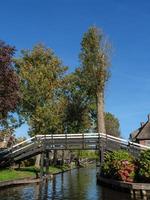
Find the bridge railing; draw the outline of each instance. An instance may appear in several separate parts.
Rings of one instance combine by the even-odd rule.
[[[29,146],[35,143],[39,143],[39,144],[47,141],[54,146],[56,144],[64,144],[64,142],[69,144],[69,142],[75,141],[78,143],[84,142],[86,145],[86,143],[90,143],[93,140],[93,142],[96,145],[103,140],[106,144],[111,142],[123,146],[121,147],[128,148],[126,147],[134,148],[142,150],[146,149],[150,149],[150,147],[135,143],[132,142],[121,138],[116,137],[102,133],[81,133],[77,134],[53,134],[41,135],[37,135],[22,142],[13,146],[12,146],[11,150],[16,151],[17,151],[22,148],[24,148],[27,146]],[[91,141],[90,140],[91,138]]]
[[[77,148],[77,145],[79,149],[92,148],[92,147],[86,147],[92,145],[93,145],[93,150],[95,148],[94,145],[96,146],[98,141],[99,136],[100,135],[96,133],[88,134],[90,133],[82,134],[84,133],[80,133],[78,134],[62,134],[44,135],[37,135],[37,137],[48,145],[50,146],[48,147],[54,149],[61,148],[59,149]]]
[[[41,147],[51,149],[99,149],[103,145],[105,146],[106,150],[125,149],[137,155],[141,150],[150,149],[150,147],[128,141],[124,139],[105,134],[101,133],[80,133],[76,134],[53,134],[41,135],[37,135],[15,145],[7,150],[13,154],[18,155],[18,154],[29,150],[34,147],[37,148]]]

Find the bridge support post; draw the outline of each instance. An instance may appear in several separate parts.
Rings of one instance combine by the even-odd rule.
[[[46,175],[50,174],[49,173],[49,153],[50,152],[46,151]]]
[[[100,151],[100,160],[101,166],[103,164],[104,160],[104,149],[103,144]]]
[[[40,178],[42,178],[44,174],[44,152],[42,152],[41,156],[40,169]]]
[[[99,149],[100,162],[100,171],[99,171],[101,174],[101,168],[104,162],[104,147],[102,143],[100,150]]]

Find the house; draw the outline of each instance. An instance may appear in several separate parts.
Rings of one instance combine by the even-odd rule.
[[[147,122],[143,123],[145,122],[142,122],[140,127],[136,130],[130,134],[130,139],[133,143],[134,142],[144,145],[150,146],[150,115],[149,113]]]

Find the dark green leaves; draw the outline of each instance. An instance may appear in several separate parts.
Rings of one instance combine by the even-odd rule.
[[[0,124],[5,127],[8,125],[7,122],[8,113],[11,112],[15,111],[16,108],[20,98],[19,89],[19,80],[16,73],[15,73],[12,62],[12,56],[13,56],[15,51],[14,47],[7,45],[4,42],[0,41]]]

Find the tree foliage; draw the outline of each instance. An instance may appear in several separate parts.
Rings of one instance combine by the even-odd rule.
[[[137,176],[137,180],[141,182],[146,182],[150,183],[150,150],[146,150],[142,152],[141,153],[138,160],[137,161],[137,173],[138,171]]]
[[[15,111],[16,108],[20,98],[19,89],[19,80],[13,66],[12,58],[15,52],[15,48],[8,45],[1,41],[0,42],[0,123],[3,128],[4,125],[4,127],[8,125],[8,124],[7,120],[9,112],[11,112]],[[8,118],[11,123],[14,119],[12,115]]]
[[[32,50],[26,50],[22,51],[22,57],[16,60],[15,63],[20,79],[20,83],[21,91],[23,96],[20,109],[20,113],[27,121],[30,127],[30,135],[39,134],[57,133],[63,131],[62,117],[63,119],[63,110],[65,101],[62,95],[63,77],[64,73],[67,68],[62,66],[62,64],[58,57],[54,54],[52,50],[40,44],[35,46]]]
[[[105,112],[104,114],[105,118],[104,118],[105,120],[106,134],[111,135],[116,137],[120,137],[121,134],[120,129],[120,123],[117,117],[113,114],[109,112]],[[95,132],[97,129],[97,125],[96,120],[97,122],[97,116],[96,105],[93,101],[93,103],[90,103],[90,113],[91,119],[93,123],[91,124],[93,124],[92,128]]]
[[[77,133],[86,132],[91,126],[91,121],[89,113],[89,99],[87,96],[86,91],[82,87],[80,84],[80,80],[77,72],[75,72],[66,77],[67,81],[67,85],[65,88],[65,92],[64,92],[66,100],[65,115],[64,121],[66,133]]]
[[[108,112],[106,113],[105,114],[105,122],[106,132],[109,136],[110,135],[117,137],[120,137],[120,127],[119,120],[112,114]]]
[[[95,27],[91,27],[84,35],[81,44],[81,51],[80,56],[81,64],[80,73],[81,79],[86,91],[87,91],[87,94],[95,98],[97,103],[97,114],[98,132],[105,132],[104,113],[104,94],[105,84],[109,77],[109,72],[108,68],[109,62],[109,55],[110,46],[108,42],[106,42],[105,38],[103,33]]]
[[[97,96],[96,95],[99,90],[104,90],[105,84],[109,77],[109,72],[107,69],[108,64],[109,56],[107,52],[109,49],[109,44],[104,42],[104,36],[102,32],[103,31],[101,31],[95,27],[91,27],[84,35],[81,44],[81,51],[80,55],[81,65],[81,69],[84,76],[83,77],[83,83],[84,83],[89,95]]]

